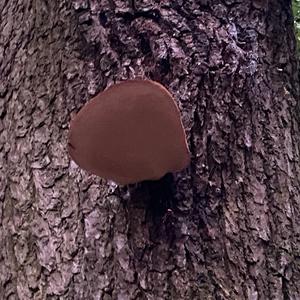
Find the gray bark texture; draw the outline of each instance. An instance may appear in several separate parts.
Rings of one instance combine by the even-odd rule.
[[[122,0],[0,0],[0,299],[115,299],[119,300],[140,299],[158,300],[167,299],[300,299],[300,245],[299,82],[291,3],[286,0],[176,0]],[[71,161],[66,150],[70,117],[96,94],[117,81],[139,77],[159,81],[171,91],[179,106],[191,153],[191,163],[188,169],[154,182],[144,182],[127,186],[120,186],[87,173]]]

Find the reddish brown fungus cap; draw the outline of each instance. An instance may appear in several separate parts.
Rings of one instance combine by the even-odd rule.
[[[71,122],[69,137],[69,152],[73,160],[82,168],[103,178],[110,179],[120,184],[134,183],[145,180],[157,180],[169,172],[179,171],[188,166],[190,157],[185,135],[177,105],[169,92],[161,84],[147,80],[129,80],[114,85],[99,94],[85,105]]]

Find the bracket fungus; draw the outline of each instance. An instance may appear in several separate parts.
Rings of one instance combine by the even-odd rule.
[[[101,92],[84,106],[70,123],[68,150],[72,159],[82,168],[103,178],[112,180],[120,184],[126,184],[135,183],[146,180],[158,180],[167,173],[179,171],[185,168],[189,164],[190,156],[183,127],[181,122],[179,110],[171,94],[159,83],[148,80],[128,80],[114,85]]]

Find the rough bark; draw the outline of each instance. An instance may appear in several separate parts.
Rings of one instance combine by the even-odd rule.
[[[300,194],[298,76],[290,1],[241,1],[225,0],[153,1],[16,0],[0,2],[0,293],[0,299],[243,299],[300,299]],[[120,187],[88,174],[71,162],[66,152],[66,140],[70,118],[94,95],[116,81],[135,77],[150,78],[164,84],[176,98],[181,111],[193,161],[187,170],[156,182],[145,182],[127,187]]]

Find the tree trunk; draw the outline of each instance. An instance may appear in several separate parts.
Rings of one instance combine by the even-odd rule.
[[[0,252],[0,299],[173,299],[300,299],[300,239],[299,90],[298,73],[290,1],[229,1],[208,0],[168,1],[23,0],[5,1],[0,1]],[[145,182],[123,187],[88,174],[71,161],[66,150],[68,127],[71,116],[96,94],[115,82],[138,77],[159,81],[170,90],[179,105],[191,153],[191,163],[188,169],[173,175],[169,174],[158,182]]]

